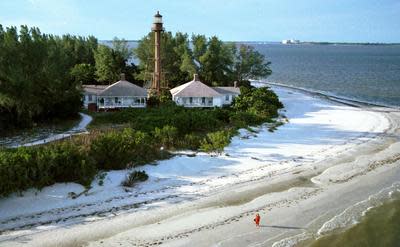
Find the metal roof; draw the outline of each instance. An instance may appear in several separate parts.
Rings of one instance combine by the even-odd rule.
[[[170,91],[173,96],[184,97],[217,97],[222,95],[212,88],[197,80],[193,80],[191,81],[179,86],[172,89]]]
[[[212,88],[218,92],[218,93],[223,94],[240,94],[240,88],[236,87],[214,87]]]
[[[99,96],[112,96],[121,97],[132,96],[147,97],[147,90],[134,84],[124,80],[121,80],[107,87],[100,93],[99,92]]]
[[[107,87],[109,86],[107,85],[82,85],[83,90],[85,93],[98,95],[100,93]]]

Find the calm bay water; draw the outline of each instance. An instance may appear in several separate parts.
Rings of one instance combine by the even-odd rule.
[[[268,60],[272,62],[272,66],[273,74],[266,79],[269,81],[309,89],[345,98],[350,99],[379,104],[400,107],[400,45],[385,46],[357,45],[305,45],[259,44],[252,44],[257,50],[266,56]]]

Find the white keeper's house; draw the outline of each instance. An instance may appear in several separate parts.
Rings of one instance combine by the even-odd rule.
[[[115,83],[108,86],[102,85],[83,85],[84,97],[83,104],[85,108],[94,111],[104,111],[113,109],[135,107],[146,107],[147,94],[147,90],[134,84],[125,80],[125,74],[121,74],[121,80]]]
[[[232,103],[234,98],[240,94],[240,88],[236,87],[236,85],[233,87],[210,87],[200,81],[197,74],[194,74],[194,79],[191,81],[174,88],[169,91],[172,95],[172,99],[177,105],[181,105],[185,107],[221,107],[224,105],[228,105]]]

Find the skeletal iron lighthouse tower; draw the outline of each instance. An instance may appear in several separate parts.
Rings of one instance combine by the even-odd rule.
[[[154,17],[154,23],[153,21],[152,31],[154,32],[155,38],[155,62],[153,80],[151,88],[154,93],[155,91],[157,95],[160,95],[160,91],[161,85],[160,87],[161,81],[161,59],[160,52],[161,36],[161,32],[164,31],[163,26],[162,17],[163,16],[159,14],[158,10],[157,13]]]

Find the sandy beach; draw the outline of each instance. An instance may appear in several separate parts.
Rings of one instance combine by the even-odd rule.
[[[295,89],[271,85],[285,106],[281,113],[286,123],[273,132],[268,124],[241,131],[220,156],[202,153],[182,152],[171,159],[142,167],[149,175],[149,180],[129,190],[119,185],[129,171],[111,171],[106,174],[103,186],[94,181],[90,190],[75,199],[70,198],[71,192],[78,194],[84,191],[83,187],[74,183],[56,184],[39,191],[32,190],[24,192],[23,196],[15,195],[0,200],[0,246],[234,246],[293,246],[306,239],[317,238],[336,229],[350,226],[358,222],[365,212],[371,208],[378,206],[400,188],[400,110],[380,107],[358,105],[351,102],[340,102]],[[257,212],[261,214],[261,228],[256,228],[252,219]]]

